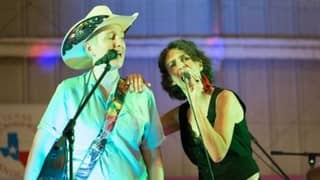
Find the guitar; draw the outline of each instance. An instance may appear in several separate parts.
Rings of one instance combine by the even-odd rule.
[[[67,147],[66,138],[63,136],[58,139],[49,152],[42,167],[40,174],[38,177],[38,180],[52,180],[57,179],[62,180],[67,179]]]

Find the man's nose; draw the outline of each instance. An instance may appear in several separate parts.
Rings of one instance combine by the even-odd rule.
[[[116,38],[113,40],[113,44],[114,48],[118,48],[121,47],[122,40],[118,38]]]

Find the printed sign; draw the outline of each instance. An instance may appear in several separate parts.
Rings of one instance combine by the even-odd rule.
[[[44,111],[47,105],[32,104],[20,105],[5,105],[1,104],[0,107],[0,179],[22,179],[28,155],[37,126]]]

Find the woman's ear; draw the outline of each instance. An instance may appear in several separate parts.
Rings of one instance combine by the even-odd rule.
[[[200,60],[199,65],[200,72],[203,71],[203,64]]]
[[[171,86],[174,86],[178,84],[174,81],[173,82],[172,75],[170,79],[171,81]]]

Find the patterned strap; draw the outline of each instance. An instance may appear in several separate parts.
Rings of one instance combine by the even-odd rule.
[[[106,115],[106,119],[103,127],[96,138],[91,144],[88,151],[85,156],[80,165],[75,175],[75,179],[83,180],[88,179],[89,176],[100,156],[104,151],[106,140],[110,132],[112,131],[122,107],[128,87],[124,80],[120,79],[117,88],[114,98],[112,100],[111,104],[108,109]]]

